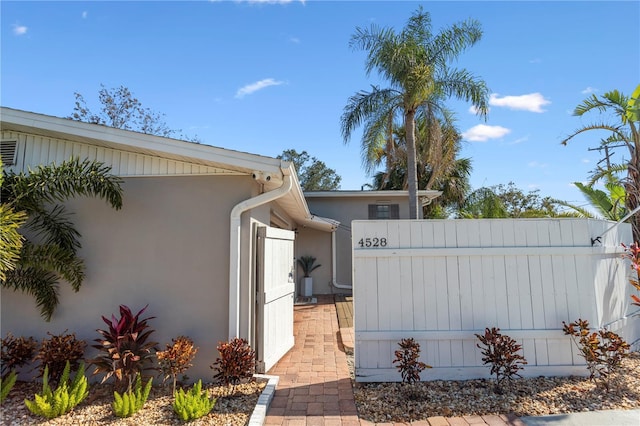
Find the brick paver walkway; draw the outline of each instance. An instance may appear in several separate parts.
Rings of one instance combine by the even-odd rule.
[[[373,425],[373,423],[358,418],[345,352],[340,340],[337,314],[333,296],[329,295],[317,296],[318,304],[295,306],[294,323],[295,345],[267,374],[279,376],[279,382],[265,420],[265,425],[302,426],[348,426]],[[424,421],[414,422],[411,426],[467,426],[471,425],[510,426],[524,426],[524,422],[513,416],[466,416],[452,418],[432,417]],[[393,426],[393,422],[378,425]]]

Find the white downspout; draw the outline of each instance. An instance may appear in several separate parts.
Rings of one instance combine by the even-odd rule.
[[[292,178],[288,175],[284,175],[283,182],[281,186],[273,190],[243,201],[237,204],[232,210],[230,216],[230,255],[229,278],[229,340],[240,336],[240,269],[241,247],[240,241],[241,237],[241,216],[244,212],[279,198],[287,194],[292,189]]]
[[[332,276],[331,285],[336,288],[341,289],[345,289],[352,290],[352,286],[350,285],[339,284],[337,281],[337,260],[336,237],[336,231],[334,230],[331,237],[332,239],[331,252],[332,250]]]

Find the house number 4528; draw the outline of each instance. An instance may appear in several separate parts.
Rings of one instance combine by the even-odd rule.
[[[387,245],[387,239],[383,237],[384,238],[378,238],[376,237],[370,238],[366,237],[368,238],[361,238],[358,243],[359,246],[368,248],[373,247],[386,247]]]

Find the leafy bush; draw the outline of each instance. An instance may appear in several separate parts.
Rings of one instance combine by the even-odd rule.
[[[640,283],[639,279],[640,271],[640,246],[637,242],[628,246],[622,243],[625,252],[622,257],[631,260],[631,269],[635,275],[629,279],[630,284],[635,287],[636,290],[640,291]],[[639,306],[640,308],[640,298],[636,295],[631,295],[632,301],[633,299],[632,305]]]
[[[202,382],[200,379],[187,393],[182,389],[180,389],[174,394],[175,398],[173,405],[173,409],[180,419],[186,422],[205,416],[212,410],[216,402],[216,398],[209,398],[206,391],[202,393]]]
[[[393,364],[398,364],[396,368],[400,371],[404,383],[411,384],[420,380],[420,373],[426,368],[432,368],[432,367],[423,362],[419,361],[420,351],[420,347],[419,343],[415,342],[413,338],[402,339],[399,343],[400,349],[395,351],[395,359],[393,360]]]
[[[217,371],[213,378],[227,385],[231,384],[234,385],[238,384],[244,379],[251,378],[255,371],[255,351],[249,346],[248,341],[237,337],[228,342],[219,342],[217,349],[220,355],[210,367]]]
[[[595,332],[590,332],[589,328],[589,324],[587,320],[578,319],[574,322],[567,324],[563,321],[563,330],[565,334],[572,336],[572,339],[580,351],[581,356],[585,359],[591,380],[597,383],[597,379],[601,379],[601,383],[608,389],[609,385],[608,377],[615,372],[621,367],[622,360],[629,355],[630,345],[614,332],[605,329],[601,329]]]
[[[51,333],[46,333],[52,337],[43,339],[38,353],[33,361],[39,360],[41,364],[39,368],[40,376],[44,374],[45,367],[48,367],[50,381],[57,384],[68,361],[71,366],[71,371],[77,371],[81,360],[84,356],[84,350],[87,344],[82,340],[76,339],[75,333],[69,334],[52,335]]]
[[[15,384],[17,378],[17,374],[14,370],[5,378],[0,378],[0,403],[2,403],[6,398]]]
[[[490,329],[486,327],[484,335],[474,334],[485,347],[484,348],[477,343],[477,347],[482,349],[482,361],[486,364],[491,364],[491,374],[496,374],[496,384],[498,390],[504,379],[512,380],[514,376],[522,377],[518,373],[519,370],[523,369],[522,365],[528,364],[523,355],[517,353],[522,350],[522,346],[509,336],[502,335],[499,328],[494,327]]]
[[[73,382],[69,383],[70,363],[67,362],[62,374],[59,384],[55,391],[52,391],[48,383],[48,367],[45,367],[43,379],[43,388],[42,393],[36,395],[33,401],[25,399],[25,406],[34,414],[50,419],[63,415],[70,411],[88,395],[88,384],[87,379],[84,373],[84,364],[81,363],[75,375]]]
[[[189,338],[184,336],[180,336],[172,340],[172,345],[166,344],[166,351],[161,351],[155,352],[165,381],[172,376],[173,380],[173,389],[172,393],[175,393],[177,376],[179,374],[183,374],[186,370],[192,366],[192,362],[199,348],[194,347],[193,341]]]
[[[8,333],[6,338],[1,339],[1,353],[0,357],[1,361],[1,376],[4,377],[16,368],[21,367],[32,360],[37,346],[36,341],[31,337],[27,338],[23,337],[15,337],[10,333]]]
[[[151,342],[147,341],[154,330],[149,328],[148,321],[156,317],[140,319],[140,315],[147,309],[148,305],[135,314],[125,305],[120,305],[120,319],[113,316],[110,320],[102,316],[103,321],[108,325],[108,330],[97,330],[102,337],[94,340],[99,344],[91,345],[102,353],[88,362],[95,366],[94,375],[104,373],[102,383],[114,375],[116,388],[120,390],[130,390],[133,382],[137,374],[152,369],[153,357],[157,342]]]
[[[116,391],[114,391],[114,401],[112,405],[114,415],[122,418],[131,416],[140,410],[146,402],[152,386],[153,379],[150,378],[143,390],[141,376],[139,373],[137,376],[135,385],[133,390],[131,389],[121,395]]]

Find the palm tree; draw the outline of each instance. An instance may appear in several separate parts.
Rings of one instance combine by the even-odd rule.
[[[59,301],[58,284],[60,280],[68,281],[76,292],[80,289],[85,273],[84,261],[78,257],[77,252],[80,247],[79,234],[69,219],[69,214],[61,203],[75,196],[93,196],[106,200],[114,209],[120,209],[122,205],[121,179],[110,174],[110,168],[96,161],[73,159],[57,165],[41,166],[27,174],[3,170],[3,179],[1,188],[3,209],[24,212],[28,218],[25,224],[19,229],[24,239],[15,267],[7,271],[1,282],[2,286],[30,294],[34,297],[43,317],[49,321]]]
[[[581,192],[595,212],[593,212],[581,206],[579,206],[560,200],[553,200],[554,204],[560,205],[569,208],[577,217],[596,218],[602,218],[613,221],[620,221],[627,215],[628,211],[626,207],[626,192],[624,186],[614,175],[615,168],[605,173],[602,171],[594,173],[594,179],[586,185],[580,182],[574,182],[574,184]],[[606,179],[604,186],[607,192],[596,188],[593,186],[601,177]]]
[[[351,96],[341,118],[341,126],[344,142],[348,143],[353,131],[363,123],[362,153],[366,156],[372,146],[379,146],[381,138],[390,144],[390,123],[401,118],[404,124],[407,150],[407,180],[409,195],[410,219],[418,218],[416,146],[416,115],[422,110],[427,117],[442,109],[442,100],[451,96],[472,102],[482,116],[486,116],[488,101],[488,89],[485,83],[464,69],[453,69],[448,64],[480,39],[482,34],[479,23],[474,20],[465,21],[444,29],[437,34],[432,34],[430,15],[420,7],[410,18],[405,28],[398,35],[391,29],[379,28],[373,24],[369,29],[357,28],[350,41],[350,47],[368,51],[368,56],[365,67],[367,75],[375,70],[390,83],[390,87],[385,89],[375,86],[369,91],[360,91]]]
[[[575,108],[573,115],[580,117],[592,111],[597,111],[601,113],[610,112],[618,119],[617,123],[598,122],[586,125],[576,130],[564,139],[561,143],[565,145],[575,137],[585,132],[598,131],[606,131],[610,136],[601,140],[601,145],[606,148],[621,144],[626,147],[630,156],[626,165],[627,175],[623,182],[626,194],[625,203],[628,211],[632,211],[640,205],[640,134],[637,125],[640,121],[636,101],[640,96],[640,85],[638,85],[630,98],[617,90],[610,91],[599,97],[594,94],[585,100]],[[636,215],[631,219],[634,241],[640,241],[640,218]]]
[[[424,114],[419,114],[416,121],[416,155],[418,187],[442,191],[442,195],[433,201],[430,205],[423,208],[423,217],[445,217],[449,215],[445,212],[451,208],[457,211],[469,191],[469,178],[472,167],[470,159],[457,157],[461,148],[461,137],[454,123],[452,114],[445,110],[443,117],[427,119]],[[396,126],[394,132],[394,149],[391,154],[381,145],[373,152],[372,161],[373,169],[385,161],[388,170],[379,172],[374,175],[373,188],[380,190],[406,190],[408,185],[407,176],[407,158],[406,141],[404,129]]]

